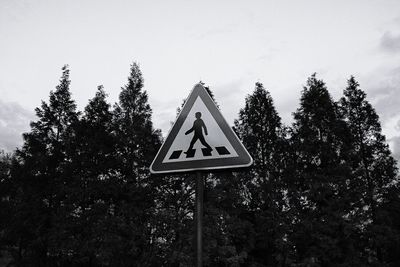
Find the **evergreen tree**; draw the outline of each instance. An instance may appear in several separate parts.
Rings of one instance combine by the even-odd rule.
[[[194,253],[193,249],[194,217],[194,179],[193,175],[183,174],[177,175],[158,175],[153,178],[158,180],[155,188],[156,192],[156,207],[154,219],[154,223],[155,229],[154,234],[157,240],[158,254],[162,260],[162,266],[193,266]]]
[[[241,179],[233,175],[232,171],[228,170],[223,170],[202,174],[204,181],[204,195],[203,244],[204,266],[237,266],[244,263],[248,255],[252,241],[251,226],[246,217],[245,206],[241,193],[243,186]],[[204,82],[200,82],[205,88],[217,107],[219,107],[215,99],[212,90]],[[191,178],[195,180],[196,176]]]
[[[345,123],[340,116],[336,103],[332,101],[324,82],[317,79],[314,73],[308,80],[307,84],[302,93],[300,107],[294,114],[294,122],[291,135],[292,157],[293,166],[291,170],[292,176],[287,176],[288,192],[288,198],[290,202],[290,213],[292,217],[293,227],[289,238],[293,245],[297,262],[311,266],[337,266],[341,265],[352,266],[359,264],[352,239],[354,230],[351,222],[348,218],[352,210],[350,204],[354,197],[349,187],[350,179],[350,169],[347,162],[350,154],[350,145],[348,141],[351,137]]]
[[[204,217],[203,224],[204,236],[203,234],[204,245],[203,249],[205,266],[227,266],[243,263],[247,255],[248,247],[240,244],[248,242],[248,237],[249,225],[242,221],[239,216],[244,209],[240,194],[241,186],[235,182],[240,181],[229,171],[221,171],[210,173],[203,173],[205,187],[204,198]],[[166,255],[166,265],[177,266],[193,266],[194,252],[194,207],[195,194],[194,189],[195,175],[181,174],[179,175],[174,175],[162,176],[163,186],[159,188],[158,198],[159,204],[157,211],[160,212],[160,218],[164,218],[161,224],[160,229],[164,231],[162,239],[165,245]],[[212,98],[215,102],[214,96],[210,88],[200,81]],[[177,109],[177,116],[185,102],[184,100],[181,107]],[[240,230],[241,234],[237,235]]]
[[[163,260],[163,264],[167,266],[192,266],[195,257],[193,245],[195,241],[193,238],[194,217],[195,185],[195,177],[191,174],[182,173],[173,175],[160,175],[155,178],[159,181],[156,185],[156,201],[157,205],[156,214],[157,218],[156,227],[156,233],[157,239],[161,241],[158,244]],[[214,96],[212,92],[206,84],[200,81],[212,98],[214,101]],[[176,116],[178,116],[186,101],[186,99],[182,101],[181,106],[177,108]]]
[[[15,198],[17,211],[13,220],[17,222],[12,228],[17,235],[19,264],[29,263],[33,265],[50,265],[53,260],[62,256],[67,251],[61,251],[57,248],[62,240],[59,240],[58,221],[65,217],[66,184],[68,183],[70,169],[65,168],[70,160],[66,152],[72,135],[73,137],[72,125],[77,122],[79,115],[76,111],[76,107],[69,90],[70,83],[68,66],[64,66],[60,82],[55,91],[51,91],[49,103],[42,101],[41,107],[35,109],[38,120],[31,123],[31,132],[24,134],[24,146],[16,152],[17,161],[12,170],[13,181],[18,188]]]
[[[254,159],[254,164],[246,169],[203,173],[205,187],[204,206],[204,265],[209,266],[396,266],[400,264],[400,193],[396,163],[391,154],[381,129],[378,116],[355,79],[351,77],[339,103],[333,101],[323,81],[317,79],[314,73],[308,80],[301,97],[300,106],[294,114],[294,125],[288,130],[282,124],[271,97],[261,83],[257,83],[254,92],[246,98],[245,106],[240,111],[234,129]],[[150,175],[149,167],[161,143],[160,131],[153,128],[147,93],[143,89],[143,77],[138,65],[134,62],[131,66],[127,84],[122,88],[118,102],[112,111],[102,86],[98,87],[96,94],[89,102],[81,117],[71,96],[68,65],[63,67],[60,82],[50,94],[49,100],[36,109],[37,120],[31,123],[31,131],[24,134],[24,146],[11,156],[0,152],[0,259],[5,249],[13,258],[11,264],[18,266],[192,266],[194,257],[194,222],[195,176],[186,174],[174,175]],[[201,82],[213,99],[213,92]]]
[[[67,186],[68,197],[64,203],[70,210],[65,221],[59,223],[63,233],[62,249],[69,251],[70,257],[68,258],[69,264],[92,265],[107,265],[111,262],[110,255],[114,245],[111,241],[115,234],[111,233],[109,229],[113,222],[112,212],[114,204],[113,200],[116,196],[117,186],[114,179],[115,159],[115,139],[112,134],[112,113],[109,105],[106,101],[106,94],[100,85],[94,98],[90,100],[80,121],[73,126],[75,134],[70,142],[68,154],[72,157],[68,168],[72,170],[69,182]]]
[[[11,247],[15,247],[14,241],[9,231],[9,226],[13,223],[10,219],[15,211],[13,207],[13,203],[11,198],[12,194],[13,188],[11,177],[12,155],[7,154],[3,151],[0,151],[0,264],[2,261],[5,265],[7,258],[7,254]]]
[[[253,257],[249,261],[254,261],[265,266],[274,266],[283,265],[285,260],[287,248],[284,239],[286,223],[284,219],[284,187],[282,176],[285,166],[285,132],[278,114],[275,109],[271,95],[265,89],[261,83],[256,83],[255,89],[252,95],[247,96],[245,106],[239,113],[239,118],[235,123],[235,128],[241,138],[243,143],[253,157],[254,162],[252,168],[246,172],[237,174],[245,184],[244,191],[248,193],[241,198],[247,201],[248,211],[251,213],[255,242],[249,256]]]
[[[204,233],[203,237],[204,243],[204,266],[246,266],[249,253],[254,245],[255,234],[249,212],[247,212],[247,206],[244,200],[243,191],[245,187],[241,176],[232,174],[232,171],[220,171],[205,175],[204,218]]]
[[[134,62],[131,67],[130,75],[128,78],[128,84],[123,87],[119,97],[119,103],[115,106],[114,119],[115,132],[119,140],[117,148],[120,156],[121,166],[121,173],[130,180],[137,183],[141,182],[142,175],[146,178],[149,172],[148,168],[160,143],[160,134],[158,130],[154,130],[151,119],[152,111],[148,102],[147,92],[143,90],[143,77],[138,65]]]
[[[396,175],[397,172],[396,163],[381,132],[381,126],[379,122],[379,118],[371,104],[367,101],[365,92],[359,88],[359,84],[354,77],[351,77],[340,101],[341,109],[348,125],[352,136],[353,158],[352,156],[353,184],[357,193],[358,201],[353,204],[355,222],[362,232],[365,243],[362,243],[364,257],[371,263],[375,263],[380,265],[386,262],[386,253],[385,240],[389,235],[388,226],[384,223],[386,215],[381,206],[386,202],[390,189],[396,187],[397,182]]]
[[[390,187],[379,205],[379,210],[377,214],[377,224],[373,229],[381,230],[381,232],[375,233],[374,238],[376,238],[378,244],[382,246],[380,252],[382,257],[381,262],[374,265],[389,266],[400,266],[400,256],[398,252],[400,251],[400,189],[398,184]]]
[[[203,81],[199,81],[199,85],[200,84],[205,88],[209,95],[212,99],[216,105],[218,107],[219,107],[216,101],[215,100],[214,94],[213,93],[209,86],[206,85]],[[177,108],[177,116],[178,116],[186,102],[186,100],[185,98],[182,102],[181,106]]]
[[[148,100],[147,92],[143,90],[143,77],[138,65],[134,62],[131,67],[127,85],[123,87],[113,113],[113,129],[116,140],[116,164],[117,178],[120,184],[118,196],[115,200],[115,213],[119,221],[117,228],[120,233],[120,246],[114,248],[112,265],[119,264],[145,266],[155,259],[154,241],[152,235],[153,227],[151,223],[155,205],[154,186],[154,180],[150,177],[149,168],[151,162],[160,145],[160,134],[158,130],[154,130],[151,119],[152,112]]]

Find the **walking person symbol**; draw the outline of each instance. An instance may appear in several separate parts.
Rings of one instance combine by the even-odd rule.
[[[208,135],[207,128],[204,122],[201,118],[202,115],[201,112],[196,112],[195,115],[196,119],[193,124],[192,128],[185,132],[185,135],[187,135],[194,131],[194,135],[190,143],[190,145],[187,151],[183,153],[187,154],[192,150],[194,145],[197,140],[200,140],[201,144],[206,147],[209,151],[213,150],[209,144],[205,141],[205,139],[203,135],[203,127],[205,135]]]

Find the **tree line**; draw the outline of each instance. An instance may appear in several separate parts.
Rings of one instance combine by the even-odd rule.
[[[314,75],[308,78],[301,95],[299,106],[293,114],[293,123],[289,126],[283,125],[270,94],[261,83],[256,83],[254,91],[245,98],[245,106],[240,109],[233,128],[254,159],[254,164],[246,169],[218,171],[205,174],[204,249],[204,266],[400,266],[400,198],[396,163],[386,143],[377,114],[354,77],[350,77],[339,101],[333,100],[324,82]],[[48,100],[35,109],[37,119],[31,123],[31,130],[23,134],[24,144],[11,154],[2,153],[0,163],[0,257],[7,258],[10,266],[194,266],[194,178],[190,174],[152,175],[149,171],[149,166],[162,142],[161,131],[154,128],[152,122],[152,112],[144,86],[143,76],[137,63],[132,63],[126,85],[121,88],[118,102],[113,105],[107,102],[107,94],[101,85],[82,112],[78,110],[70,92],[70,72],[68,66],[63,67],[59,84],[51,92]],[[212,90],[207,89],[213,98]]]

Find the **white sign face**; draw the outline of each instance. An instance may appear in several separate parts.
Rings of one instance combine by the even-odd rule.
[[[182,110],[150,167],[151,173],[163,173],[230,168],[244,167],[252,165],[252,158],[242,144],[232,129],[227,123],[206,90],[201,84],[197,84],[190,94]]]
[[[238,155],[207,108],[199,96],[197,97],[192,108],[188,114],[188,115],[164,159],[163,162],[175,162],[186,161],[188,158],[192,160],[199,160],[220,158],[237,157]],[[200,140],[196,140],[193,147],[195,153],[191,158],[189,154],[183,153],[188,150],[191,142],[195,136],[195,132],[185,135],[185,133],[192,128],[196,119],[196,113],[201,112],[201,119],[204,123],[208,133],[206,136],[203,127],[202,131],[203,137],[212,149],[211,151],[207,151],[207,147],[202,144]],[[178,157],[171,157],[174,152],[177,156],[177,151],[182,151]],[[217,152],[223,150],[226,152],[220,154]]]

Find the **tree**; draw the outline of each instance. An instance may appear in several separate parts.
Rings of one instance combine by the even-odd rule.
[[[337,105],[331,98],[323,80],[318,80],[314,74],[309,78],[301,96],[300,107],[294,114],[294,122],[291,133],[291,160],[292,164],[291,169],[292,175],[286,177],[288,188],[288,197],[293,226],[289,238],[293,244],[297,262],[311,266],[319,266],[358,265],[357,254],[354,250],[355,242],[352,238],[355,232],[349,217],[352,210],[350,203],[355,201],[349,186],[351,179],[350,167],[348,163],[351,147],[349,142],[351,136],[344,121],[339,114]]]
[[[243,197],[243,192],[244,186],[242,177],[237,174],[233,174],[232,171],[227,170],[205,175],[204,218],[204,233],[203,237],[204,243],[204,262],[205,266],[234,266],[247,265],[249,252],[253,246],[254,242],[254,233],[249,212],[247,212],[247,207]]]
[[[12,223],[13,223],[10,219],[15,211],[13,207],[14,203],[10,200],[14,190],[13,185],[11,178],[11,169],[13,157],[11,154],[7,154],[3,151],[0,151],[0,263],[6,264],[9,259],[7,253],[10,248],[15,245],[14,241],[10,235],[9,228]]]
[[[219,107],[216,101],[215,100],[214,94],[210,88],[210,87],[206,85],[203,81],[199,81],[199,85],[200,84],[205,88],[209,95],[212,99],[216,105],[218,107]],[[186,100],[185,98],[182,102],[181,106],[177,108],[177,112],[176,110],[177,116],[178,116],[186,102]]]
[[[15,223],[10,230],[15,233],[18,249],[16,258],[19,264],[28,263],[35,265],[48,265],[53,259],[65,256],[65,252],[58,250],[58,245],[62,242],[58,238],[58,221],[65,216],[65,200],[66,196],[65,185],[68,181],[69,171],[66,167],[69,160],[67,150],[71,136],[73,136],[72,125],[77,122],[79,114],[76,110],[75,102],[71,99],[69,73],[68,66],[64,66],[60,82],[55,91],[51,91],[49,103],[42,101],[41,107],[35,109],[38,120],[31,123],[31,132],[23,134],[24,140],[23,148],[16,151],[16,161],[12,168],[13,183],[18,187],[14,199],[17,211],[12,219]]]
[[[396,266],[400,265],[400,256],[398,252],[400,248],[400,190],[398,184],[390,187],[379,205],[379,211],[377,214],[377,218],[379,218],[378,225],[372,229],[377,229],[382,231],[380,232],[376,232],[374,238],[378,237],[377,240],[378,245],[382,246],[380,252],[383,258],[380,263],[374,265],[379,265]]]
[[[64,221],[58,222],[63,234],[61,248],[69,252],[68,264],[91,265],[110,264],[110,255],[114,245],[110,240],[115,240],[115,234],[110,230],[110,226],[114,223],[112,214],[115,203],[113,201],[117,196],[119,185],[115,179],[115,139],[112,133],[112,113],[106,100],[107,96],[102,86],[99,86],[94,98],[91,99],[86,107],[82,118],[74,126],[74,134],[69,143],[68,154],[71,160],[67,165],[71,172],[69,181],[66,185],[67,196],[65,203],[69,210]]]
[[[250,95],[246,97],[245,107],[239,111],[239,118],[235,123],[235,129],[245,146],[253,157],[254,162],[252,167],[246,173],[237,173],[244,185],[244,192],[248,192],[241,198],[247,202],[247,208],[251,215],[251,221],[253,227],[255,242],[251,251],[249,252],[254,261],[265,266],[276,266],[285,264],[286,253],[288,249],[284,239],[286,223],[284,217],[284,210],[285,206],[284,195],[285,188],[283,181],[283,172],[285,168],[285,150],[286,146],[285,137],[285,131],[280,118],[274,106],[272,96],[265,89],[261,83],[256,83],[254,92]]]
[[[131,66],[128,82],[122,89],[119,98],[119,103],[115,105],[113,116],[113,130],[116,140],[116,168],[119,185],[118,196],[115,200],[115,213],[119,221],[117,228],[121,233],[121,245],[113,249],[113,264],[125,264],[145,266],[155,259],[154,250],[154,241],[152,237],[153,226],[151,224],[155,206],[154,183],[150,176],[149,167],[160,145],[160,130],[154,130],[151,119],[152,111],[148,102],[147,92],[143,90],[143,77],[138,65],[134,62]]]
[[[185,174],[175,175],[157,175],[152,177],[158,181],[154,190],[156,191],[156,199],[155,197],[156,206],[154,220],[155,231],[154,232],[155,239],[157,240],[158,254],[162,260],[162,266],[193,266],[194,253],[193,249],[194,217],[194,180],[192,175]]]
[[[221,171],[210,174],[202,173],[205,185],[204,202],[204,248],[204,266],[229,266],[242,263],[247,256],[247,246],[242,246],[242,243],[247,243],[249,226],[248,222],[242,222],[238,215],[244,210],[240,193],[241,187],[236,182],[240,180],[229,171]],[[161,239],[165,245],[165,265],[178,266],[192,266],[195,257],[194,250],[194,205],[194,186],[195,176],[186,174],[161,176],[163,183],[157,198],[158,207],[157,211],[163,219],[158,228],[163,231]],[[203,82],[199,82],[205,87],[211,98],[215,101],[211,90]],[[185,101],[177,111],[178,115]],[[237,231],[242,231],[239,235]]]
[[[135,182],[141,182],[141,175],[148,176],[148,168],[160,143],[160,134],[159,130],[154,130],[151,119],[152,111],[148,102],[147,92],[142,90],[143,86],[143,77],[138,65],[134,62],[131,67],[130,77],[128,77],[128,84],[123,87],[119,97],[119,103],[115,106],[114,115],[114,129],[119,141],[118,151],[120,155],[121,165],[121,173]]]
[[[158,175],[153,177],[158,181],[155,188],[156,192],[156,212],[157,220],[155,233],[158,240],[159,252],[163,259],[163,265],[170,266],[192,266],[194,261],[195,256],[193,247],[194,241],[193,237],[194,217],[195,183],[195,179],[192,174],[187,174],[183,173],[172,175]],[[212,91],[204,83],[200,81],[210,95],[214,101],[214,97]],[[181,106],[177,108],[176,116],[178,116],[186,101],[186,99],[182,101]]]
[[[396,188],[398,181],[396,177],[397,172],[396,163],[392,156],[384,136],[381,132],[381,126],[379,121],[379,117],[370,103],[366,100],[366,93],[360,89],[359,84],[354,77],[351,77],[340,101],[341,110],[349,128],[352,136],[352,145],[353,149],[352,160],[352,168],[354,179],[353,185],[356,189],[358,200],[354,205],[354,216],[355,222],[361,230],[365,243],[362,244],[364,257],[371,263],[385,264],[387,255],[385,245],[388,234],[388,226],[385,222],[385,213],[381,206],[387,201],[389,192]]]

